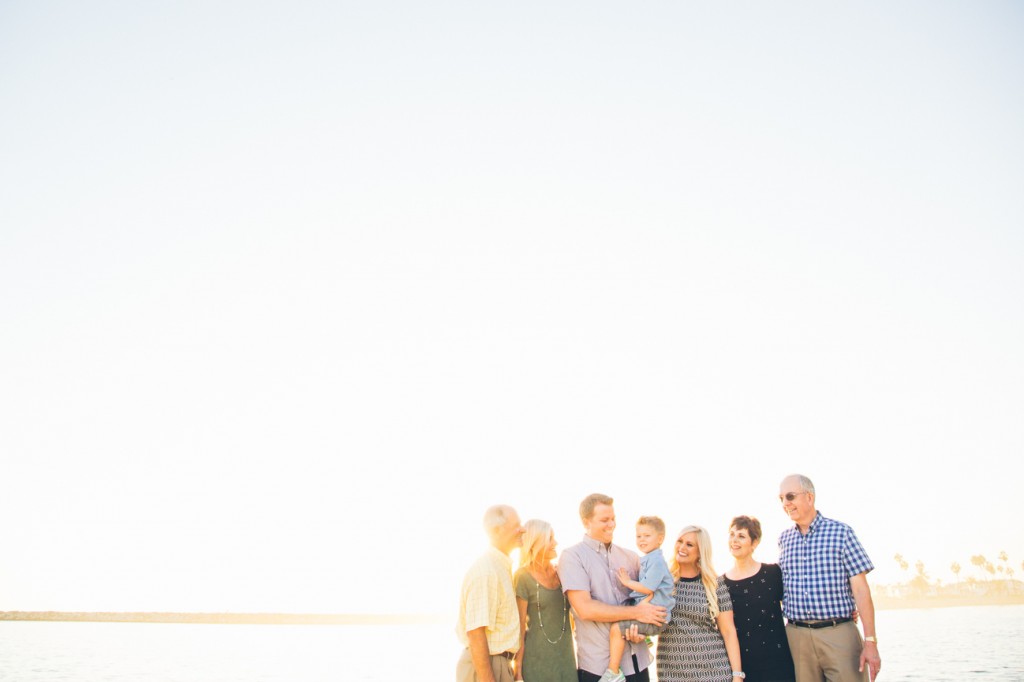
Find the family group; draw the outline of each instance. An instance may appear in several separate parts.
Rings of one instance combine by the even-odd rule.
[[[677,534],[667,563],[662,550],[666,526],[658,516],[643,516],[636,523],[636,546],[642,555],[612,543],[616,522],[613,497],[591,494],[579,504],[585,534],[582,540],[559,554],[551,525],[538,519],[522,523],[515,509],[503,504],[487,509],[483,523],[492,545],[466,572],[461,589],[457,634],[465,648],[455,669],[457,682],[649,682],[653,648],[657,682],[871,682],[881,668],[870,589],[866,577],[874,566],[851,527],[818,512],[814,485],[808,477],[794,473],[780,484],[779,501],[794,525],[779,535],[779,564],[760,563],[752,556],[762,538],[758,519],[737,515],[728,528],[733,567],[719,576],[712,565],[711,536],[702,526],[686,526]],[[519,547],[520,568],[513,572],[511,552]]]

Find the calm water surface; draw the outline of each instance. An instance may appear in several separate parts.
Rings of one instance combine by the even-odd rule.
[[[350,680],[365,682],[395,682],[412,678],[427,682],[451,682],[460,650],[451,624],[364,626],[338,625],[228,625],[0,622],[0,680],[14,682],[307,682]],[[884,681],[918,680],[945,681],[975,680],[1024,681],[1024,606],[882,611],[878,615]]]

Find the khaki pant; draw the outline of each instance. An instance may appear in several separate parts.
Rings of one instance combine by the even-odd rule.
[[[490,660],[491,668],[496,682],[514,682],[514,675],[511,660],[501,655],[491,655]],[[473,664],[470,650],[465,648],[457,663],[456,676],[456,682],[480,682]]]
[[[864,672],[858,672],[859,660],[863,647],[863,642],[856,624],[851,621],[836,626],[816,629],[798,627],[791,624],[786,626],[786,633],[794,663],[797,682],[868,682],[868,667],[865,663]]]

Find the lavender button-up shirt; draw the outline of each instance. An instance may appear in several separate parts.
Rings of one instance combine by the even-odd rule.
[[[559,558],[558,571],[563,591],[578,590],[589,592],[593,599],[611,605],[620,605],[627,602],[630,592],[617,579],[618,568],[625,567],[632,580],[638,579],[640,562],[636,553],[613,544],[607,547],[602,543],[586,535],[581,542],[564,550]],[[576,636],[578,667],[596,675],[602,675],[609,666],[609,634],[611,623],[584,620],[574,611],[576,622]],[[647,646],[630,644],[627,648],[621,662],[623,673],[629,675],[647,668],[650,662],[649,650]],[[631,654],[636,654],[639,668],[634,670]]]

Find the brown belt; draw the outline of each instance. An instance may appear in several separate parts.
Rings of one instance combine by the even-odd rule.
[[[506,651],[496,654],[492,654],[492,656],[500,656],[505,658],[509,660],[514,660],[516,654],[510,651]]]

